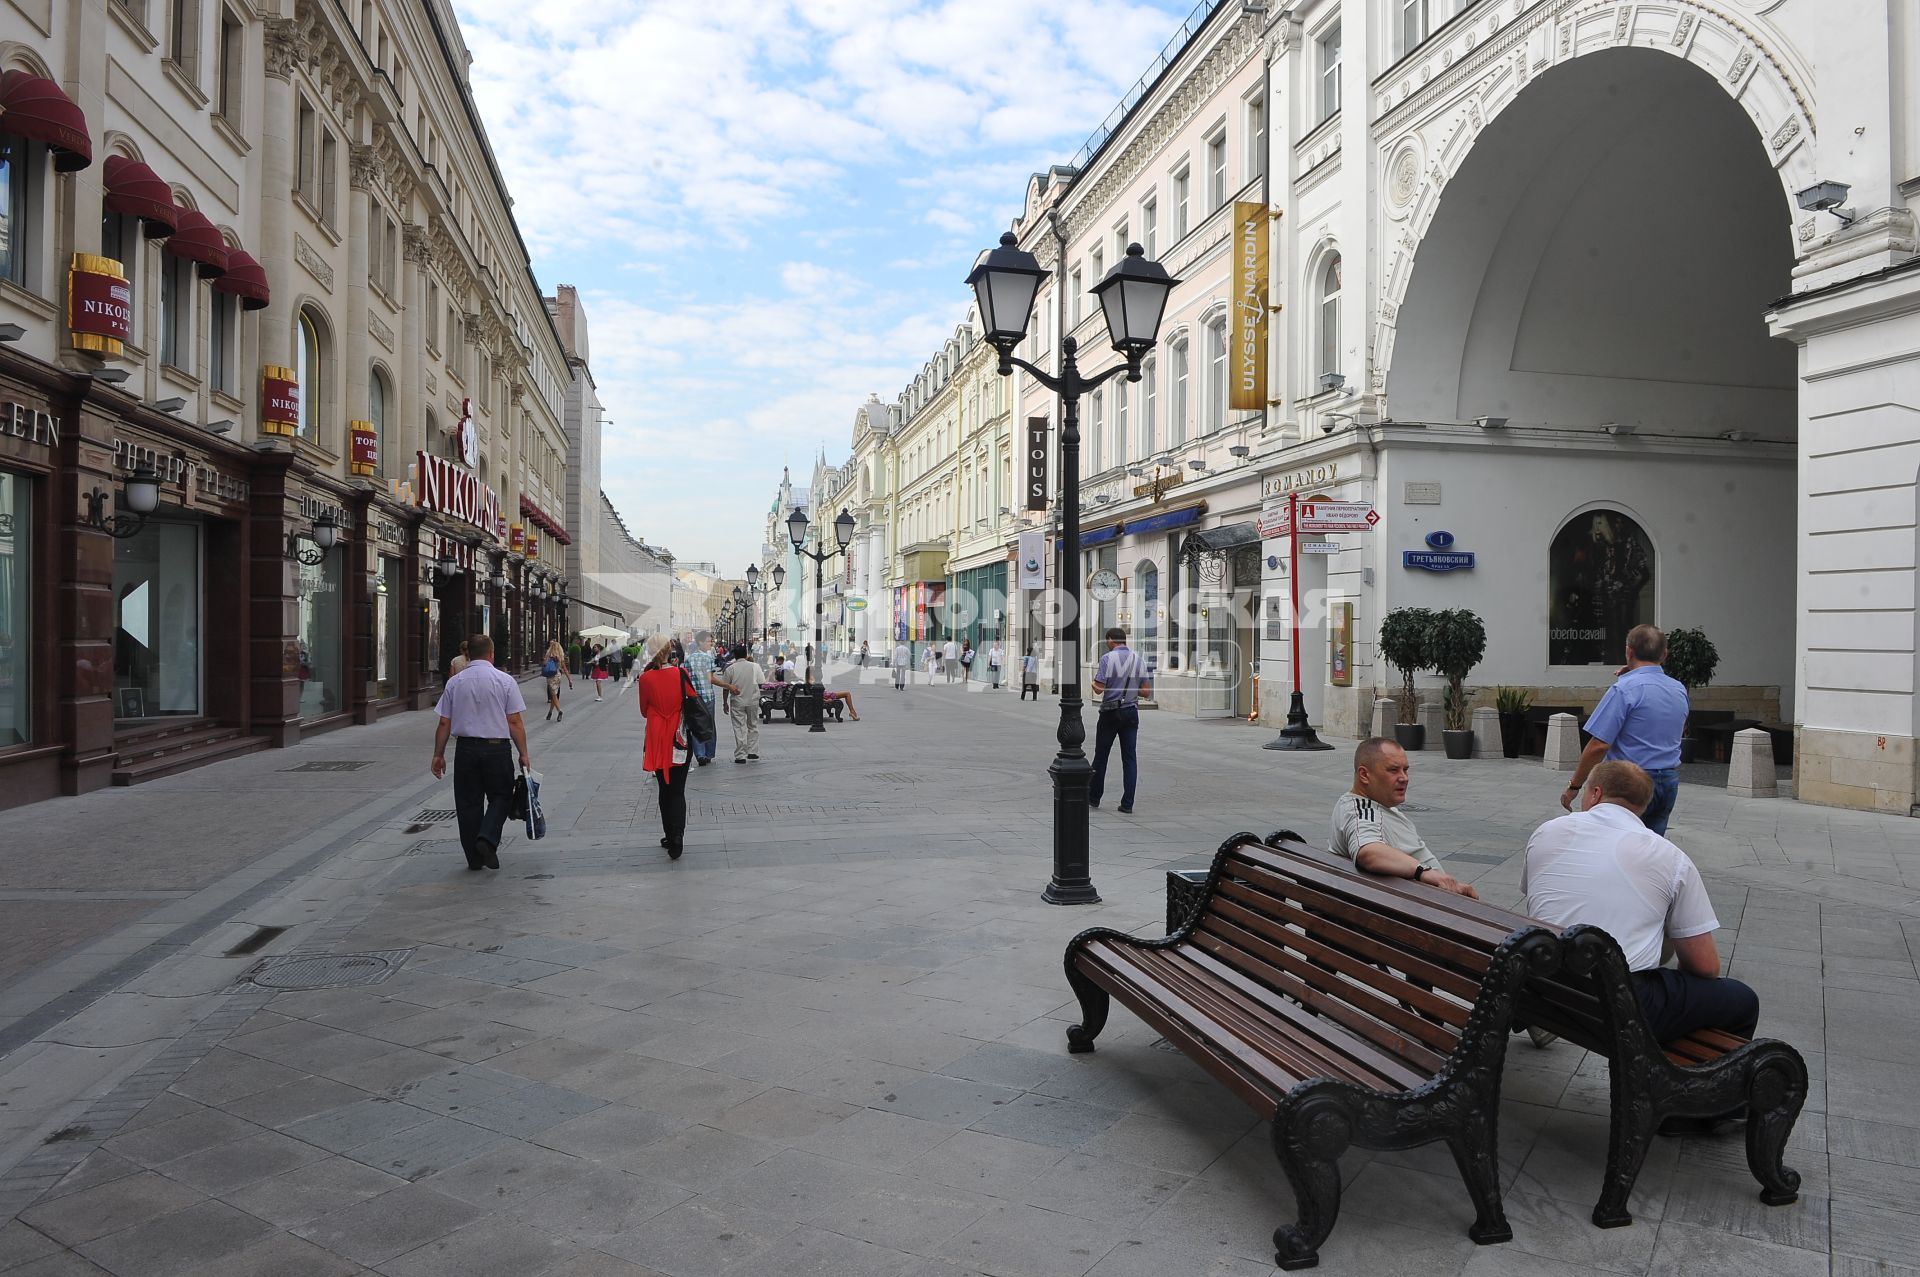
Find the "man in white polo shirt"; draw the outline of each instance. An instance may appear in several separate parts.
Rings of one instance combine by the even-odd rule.
[[[497,849],[506,823],[515,775],[509,745],[517,746],[521,769],[531,766],[523,719],[525,702],[517,681],[492,663],[493,643],[489,636],[479,633],[467,642],[470,664],[448,680],[436,708],[438,720],[430,771],[437,780],[445,775],[444,750],[450,735],[459,741],[454,768],[454,793],[460,837],[469,870],[498,869]]]
[[[1679,847],[1642,824],[1641,816],[1654,797],[1654,782],[1639,765],[1614,759],[1594,767],[1585,787],[1583,810],[1543,823],[1529,839],[1521,880],[1530,915],[1560,928],[1582,923],[1602,928],[1620,945],[1650,1030],[1662,1044],[1709,1027],[1751,1039],[1758,1023],[1758,999],[1752,988],[1737,980],[1722,978],[1714,935],[1719,925],[1697,867]],[[1668,944],[1678,960],[1678,970],[1661,965]]]

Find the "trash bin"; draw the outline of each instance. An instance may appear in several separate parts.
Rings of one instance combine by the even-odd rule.
[[[798,725],[810,727],[823,723],[823,688],[816,684],[802,684],[795,687],[792,694],[792,719]]]

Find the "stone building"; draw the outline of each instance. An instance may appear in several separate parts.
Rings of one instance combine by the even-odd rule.
[[[561,415],[568,373],[467,83],[468,54],[444,0],[333,5],[303,0],[26,0],[0,13],[0,163],[5,176],[0,285],[0,447],[0,803],[129,782],[429,702],[462,635],[489,632],[505,664],[522,666],[560,626],[566,454]]]

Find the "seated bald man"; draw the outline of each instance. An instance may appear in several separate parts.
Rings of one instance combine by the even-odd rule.
[[[1605,929],[1622,948],[1644,1016],[1657,1041],[1665,1043],[1708,1027],[1751,1039],[1758,1024],[1758,997],[1746,983],[1722,977],[1714,934],[1719,925],[1697,867],[1680,847],[1643,825],[1641,816],[1655,797],[1655,782],[1638,765],[1616,759],[1596,765],[1587,781],[1582,810],[1541,824],[1529,840],[1521,879],[1531,915],[1560,928],[1582,923]],[[1669,944],[1678,961],[1678,970],[1661,965]]]
[[[1362,872],[1411,879],[1478,900],[1475,888],[1444,872],[1437,857],[1430,851],[1409,817],[1397,810],[1406,800],[1411,768],[1405,751],[1393,740],[1376,736],[1362,742],[1355,751],[1353,788],[1338,799],[1333,810],[1330,850],[1351,859]]]

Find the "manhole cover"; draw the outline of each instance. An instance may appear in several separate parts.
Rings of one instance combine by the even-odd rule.
[[[412,818],[412,822],[421,822],[436,823],[454,819],[458,813],[455,809],[425,809]]]
[[[283,772],[301,772],[312,773],[335,772],[353,772],[372,766],[372,761],[341,760],[331,761],[312,761],[279,770]]]
[[[403,949],[341,955],[282,955],[265,959],[244,975],[238,984],[278,990],[307,990],[352,987],[380,983],[393,974],[415,950]]]

